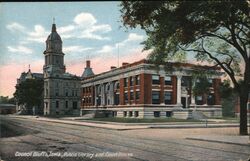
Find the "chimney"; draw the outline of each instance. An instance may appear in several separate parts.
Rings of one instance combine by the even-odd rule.
[[[87,60],[86,63],[86,68],[90,68],[90,60]]]
[[[122,66],[125,66],[129,64],[130,63],[124,62],[123,61]]]
[[[115,66],[111,66],[111,70],[113,69],[117,69],[116,68]]]

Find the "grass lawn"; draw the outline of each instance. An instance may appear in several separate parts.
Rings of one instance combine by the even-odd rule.
[[[118,118],[108,117],[106,118],[94,118],[88,119],[86,120],[101,121],[113,122],[128,123],[153,123],[170,122],[202,122],[202,121],[191,119],[186,120],[184,119],[167,118],[162,118],[146,119],[129,118]]]

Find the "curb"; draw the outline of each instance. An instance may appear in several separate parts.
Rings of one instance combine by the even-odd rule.
[[[210,140],[199,138],[188,138],[190,137],[184,139],[192,140],[203,141],[209,142],[220,143],[229,144],[233,145],[231,144],[236,145],[245,146],[250,147],[250,143],[246,144],[238,143],[229,142],[223,141],[214,140]]]

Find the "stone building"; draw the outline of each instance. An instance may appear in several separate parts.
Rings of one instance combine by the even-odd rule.
[[[57,33],[55,24],[52,24],[52,30],[46,41],[46,50],[44,51],[45,61],[45,65],[43,66],[44,80],[44,115],[79,115],[80,107],[80,77],[71,74],[66,72],[66,68],[64,64],[64,54],[62,50],[62,41],[60,35]]]
[[[222,73],[218,67],[201,66],[185,63],[168,63],[164,65],[163,64],[158,66],[151,64],[146,60],[143,60],[129,64],[124,62],[120,68],[111,67],[111,70],[100,74],[85,76],[81,82],[81,115],[83,115],[95,111],[96,113],[100,112],[117,117],[151,118],[160,117],[191,118],[194,111],[199,112],[208,117],[220,117],[222,114],[219,91],[218,87],[221,80],[220,77]],[[204,95],[193,96],[191,88],[195,84],[191,80],[192,72],[197,69],[201,69],[205,71],[211,70],[214,74],[210,76],[210,92],[206,99]],[[87,66],[90,68],[90,61]]]

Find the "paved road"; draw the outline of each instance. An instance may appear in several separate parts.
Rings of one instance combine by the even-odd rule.
[[[9,161],[22,160],[73,160],[151,160],[156,161],[164,160],[179,161],[186,160],[190,161],[197,160],[205,160],[203,161],[216,160],[221,161],[228,160],[232,161],[245,160],[249,158],[250,147],[237,145],[192,140],[184,139],[191,135],[211,134],[212,133],[227,135],[235,135],[239,130],[235,128],[231,128],[187,129],[143,129],[120,131],[97,128],[73,125],[58,123],[46,122],[35,120],[17,118],[13,118],[6,116],[1,116],[1,123],[6,124],[10,127],[23,131],[23,135],[16,137],[0,138],[0,153],[1,159]],[[33,157],[14,156],[23,154],[29,155],[33,155]],[[35,153],[35,152],[39,153],[40,157],[34,157]],[[74,155],[78,155],[78,157],[74,156],[69,157],[69,154]],[[61,156],[67,154],[67,158]],[[32,154],[28,152],[33,152]]]

